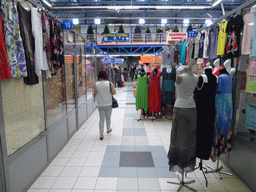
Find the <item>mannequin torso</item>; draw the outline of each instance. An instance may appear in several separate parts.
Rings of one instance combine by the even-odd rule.
[[[224,65],[227,71],[230,75],[232,78],[236,70],[234,69],[236,68],[232,68],[231,65],[231,61],[232,60],[228,59],[224,62]]]
[[[214,62],[215,69],[214,67],[213,73],[215,73],[218,69],[220,65],[220,59],[216,59]]]

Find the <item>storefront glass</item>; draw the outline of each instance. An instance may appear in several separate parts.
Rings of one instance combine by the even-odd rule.
[[[43,95],[42,79],[40,76],[39,80],[39,84],[31,85],[27,85],[23,82],[23,78],[12,79],[8,79],[1,81],[2,93],[2,97],[4,116],[5,129],[7,146],[7,151],[8,155],[12,154],[30,141],[43,131],[45,130]]]

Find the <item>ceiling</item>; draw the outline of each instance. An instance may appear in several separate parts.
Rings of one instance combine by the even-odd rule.
[[[173,0],[100,0],[40,0],[47,8],[53,12],[60,18],[64,20],[70,20],[74,18],[79,18],[79,24],[94,24],[94,18],[101,18],[101,23],[116,24],[124,23],[125,24],[138,24],[139,18],[145,18],[145,24],[160,24],[162,18],[168,19],[168,24],[182,23],[184,18],[190,18],[190,23],[197,24],[201,24],[205,22],[205,19],[217,19],[223,15],[223,11],[227,13],[249,0]],[[46,6],[45,1],[49,2],[52,7]],[[216,1],[222,1],[215,6],[213,6]]]

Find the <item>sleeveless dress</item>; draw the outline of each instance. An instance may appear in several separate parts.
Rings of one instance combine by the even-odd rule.
[[[151,79],[151,82],[149,86],[148,94],[149,110],[151,112],[159,112],[161,107],[161,97],[160,80],[161,75],[162,77],[162,72],[160,71],[159,70],[156,76],[153,75],[153,71],[151,71],[150,70],[149,75]]]
[[[141,107],[145,110],[143,111],[148,111],[148,94],[147,81],[147,77],[146,73],[142,78],[139,73],[138,78],[138,84],[136,90],[136,110],[137,110]]]
[[[163,78],[162,87],[162,103],[165,104],[174,104],[175,100],[175,87],[174,85],[176,77],[176,68],[174,67],[172,67],[172,71],[169,73],[167,72],[167,68],[163,68],[162,73]]]
[[[206,160],[210,158],[212,143],[214,130],[215,114],[215,100],[217,81],[217,77],[213,75],[202,75],[200,78],[201,82],[203,82],[202,86],[195,89],[195,96],[197,112],[197,132],[196,136],[197,140],[196,145],[196,156],[201,159]]]
[[[214,129],[214,139],[213,137],[214,145],[211,154],[211,158],[214,162],[218,156],[227,152],[231,150],[232,122],[232,78],[230,75],[226,74],[221,74],[218,78],[218,82],[216,90],[216,96],[215,100],[216,114]]]

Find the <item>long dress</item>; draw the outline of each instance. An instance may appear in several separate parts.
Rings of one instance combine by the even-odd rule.
[[[174,104],[175,100],[175,87],[174,85],[176,77],[176,68],[174,67],[172,67],[172,71],[169,73],[167,72],[167,68],[163,68],[162,73],[163,78],[162,87],[162,103],[165,104]]]
[[[7,56],[7,54],[5,44],[5,40],[3,30],[2,21],[2,17],[0,14],[0,80],[1,80],[5,79],[10,78],[12,77]]]
[[[38,77],[35,72],[34,52],[35,50],[35,42],[32,34],[31,11],[28,11],[23,8],[20,2],[17,3],[17,8],[19,13],[20,19],[19,18],[20,26],[20,31],[24,46],[25,51],[26,61],[27,73],[28,73],[27,77],[24,77],[24,82],[29,85],[32,85],[40,83],[39,82]]]
[[[199,77],[199,81],[200,83],[195,90],[195,96],[197,112],[197,132],[196,136],[197,140],[196,145],[196,156],[204,160],[208,160],[210,157],[214,130],[215,114],[215,100],[217,81],[217,77],[211,74],[206,74],[208,75],[203,75]]]
[[[218,82],[216,90],[216,97],[215,101],[216,111],[216,115],[214,129],[214,139],[213,137],[214,145],[211,154],[211,158],[214,162],[218,156],[231,150],[231,146],[232,126],[232,78],[230,75],[226,74],[221,74],[218,78]]]
[[[23,45],[23,42],[20,33],[19,18],[17,9],[13,1],[1,1],[2,16],[5,35],[5,39],[7,55],[11,72],[13,78],[20,77],[26,77],[27,75],[27,70],[25,57],[25,53]]]
[[[151,79],[151,82],[149,86],[148,94],[149,110],[151,112],[159,112],[161,107],[161,97],[160,80],[161,75],[162,77],[162,72],[160,71],[159,70],[156,76],[153,75],[153,71],[151,71],[150,70],[149,75]]]
[[[148,111],[148,96],[147,79],[147,75],[141,76],[139,73],[138,78],[138,84],[136,90],[136,110],[137,110],[141,107],[145,110],[143,111]]]

